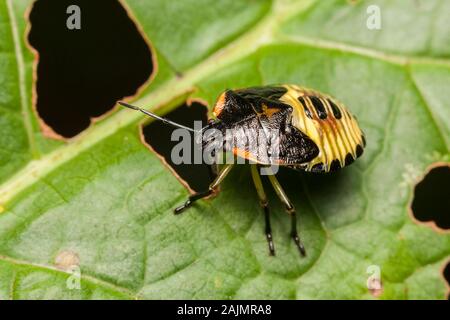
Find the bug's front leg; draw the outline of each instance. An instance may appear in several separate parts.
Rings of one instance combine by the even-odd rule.
[[[297,225],[296,212],[294,207],[280,184],[274,175],[269,175],[269,179],[281,201],[285,204],[286,210],[291,218],[291,236],[298,248],[298,249],[302,256],[306,256],[306,251],[303,244],[300,239],[298,235],[297,229]]]
[[[174,211],[175,214],[179,214],[183,212],[183,211],[191,206],[194,202],[198,200],[206,197],[214,193],[217,188],[231,170],[233,166],[233,164],[226,164],[221,170],[215,179],[210,185],[207,191],[199,192],[194,194],[190,196],[189,197],[184,204],[176,208]]]

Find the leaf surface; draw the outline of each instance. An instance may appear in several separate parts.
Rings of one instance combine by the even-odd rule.
[[[158,65],[157,76],[133,102],[163,114],[178,106],[174,102],[187,95],[207,101],[210,107],[223,89],[275,83],[296,83],[331,94],[347,105],[358,118],[368,140],[364,156],[350,167],[330,176],[309,175],[282,170],[280,180],[297,208],[300,232],[309,254],[302,259],[289,238],[289,219],[274,195],[270,192],[273,231],[277,254],[275,258],[268,256],[263,216],[246,167],[237,168],[225,182],[217,198],[200,202],[181,216],[174,216],[171,210],[188,196],[188,192],[161,162],[139,140],[140,114],[124,110],[118,111],[92,126],[76,138],[65,143],[48,140],[41,135],[33,107],[33,54],[24,41],[27,23],[23,17],[32,2],[28,0],[7,0],[0,3],[0,188],[0,299],[84,298],[206,299],[223,298],[263,299],[374,298],[374,293],[367,289],[368,270],[374,266],[380,270],[383,288],[380,297],[386,299],[444,298],[448,291],[440,271],[450,254],[450,235],[412,221],[408,210],[415,182],[430,164],[439,161],[450,162],[450,97],[445,93],[450,84],[450,26],[446,20],[450,13],[450,7],[445,0],[423,1],[369,1],[381,8],[382,30],[369,30],[366,26],[368,1],[328,1],[156,1],[127,0],[124,4],[155,49]],[[75,274],[57,268],[57,260],[66,251],[79,258],[81,290],[69,288]]]

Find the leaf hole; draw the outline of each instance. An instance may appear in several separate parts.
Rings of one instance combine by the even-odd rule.
[[[136,25],[119,2],[115,0],[61,0],[57,1],[47,0],[39,0],[34,3],[29,16],[31,27],[28,37],[29,44],[38,52],[37,57],[35,96],[34,103],[44,135],[53,138],[62,139],[74,137],[88,127],[94,121],[111,111],[119,99],[135,95],[141,86],[151,78],[156,67],[149,43],[143,38]],[[66,8],[74,4],[79,7],[79,29],[68,29],[68,19],[73,13]]]
[[[439,228],[448,230],[450,227],[450,165],[438,165],[432,167],[423,178],[416,186],[414,192],[414,197],[411,206],[412,213],[417,220],[421,222],[434,224]]]
[[[443,274],[445,281],[446,279],[448,291],[447,294],[447,299],[450,300],[450,260],[446,265],[443,271]]]
[[[193,133],[189,132],[190,140],[190,163],[175,164],[172,158],[172,150],[182,140],[171,141],[172,132],[177,129],[158,121],[154,121],[141,127],[141,133],[146,145],[160,157],[164,164],[168,166],[180,182],[191,192],[205,191],[213,180],[215,175],[213,168],[202,161],[198,164],[194,162],[194,149],[200,147],[195,144]],[[208,120],[208,110],[206,106],[198,102],[194,102],[191,104],[183,104],[165,116],[168,119],[185,126],[193,128],[195,121],[201,121],[202,126],[206,125]]]

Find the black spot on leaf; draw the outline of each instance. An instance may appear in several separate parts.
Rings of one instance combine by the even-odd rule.
[[[445,229],[450,229],[450,166],[441,166],[435,167],[429,171],[422,181],[417,184],[415,188],[413,201],[411,207],[413,213],[416,219],[423,222],[432,221],[439,227]]]
[[[39,52],[36,89],[37,95],[36,108],[39,116],[48,129],[46,133],[54,137],[73,137],[89,126],[92,118],[100,117],[113,108],[117,100],[135,94],[139,87],[147,81],[153,72],[152,53],[133,21],[128,16],[126,11],[117,0],[98,0],[94,1],[82,0],[38,0],[34,4],[30,14],[31,29],[28,37],[30,44]],[[66,24],[68,19],[74,12],[65,12],[71,4],[80,7],[80,29],[69,29]]]

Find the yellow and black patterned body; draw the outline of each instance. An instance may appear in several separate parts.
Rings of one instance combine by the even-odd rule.
[[[228,90],[221,94],[216,104],[213,112],[217,119],[208,126],[224,131],[228,130],[231,143],[225,144],[225,150],[233,152],[237,156],[251,160],[256,163],[266,165],[271,165],[275,164],[305,171],[320,172],[330,172],[350,164],[357,158],[362,155],[365,144],[365,138],[355,118],[345,106],[332,97],[317,91],[294,85],[256,87],[234,90]],[[269,133],[265,139],[256,136],[261,130],[266,132],[275,132],[275,136]],[[245,139],[245,143],[238,144]]]

